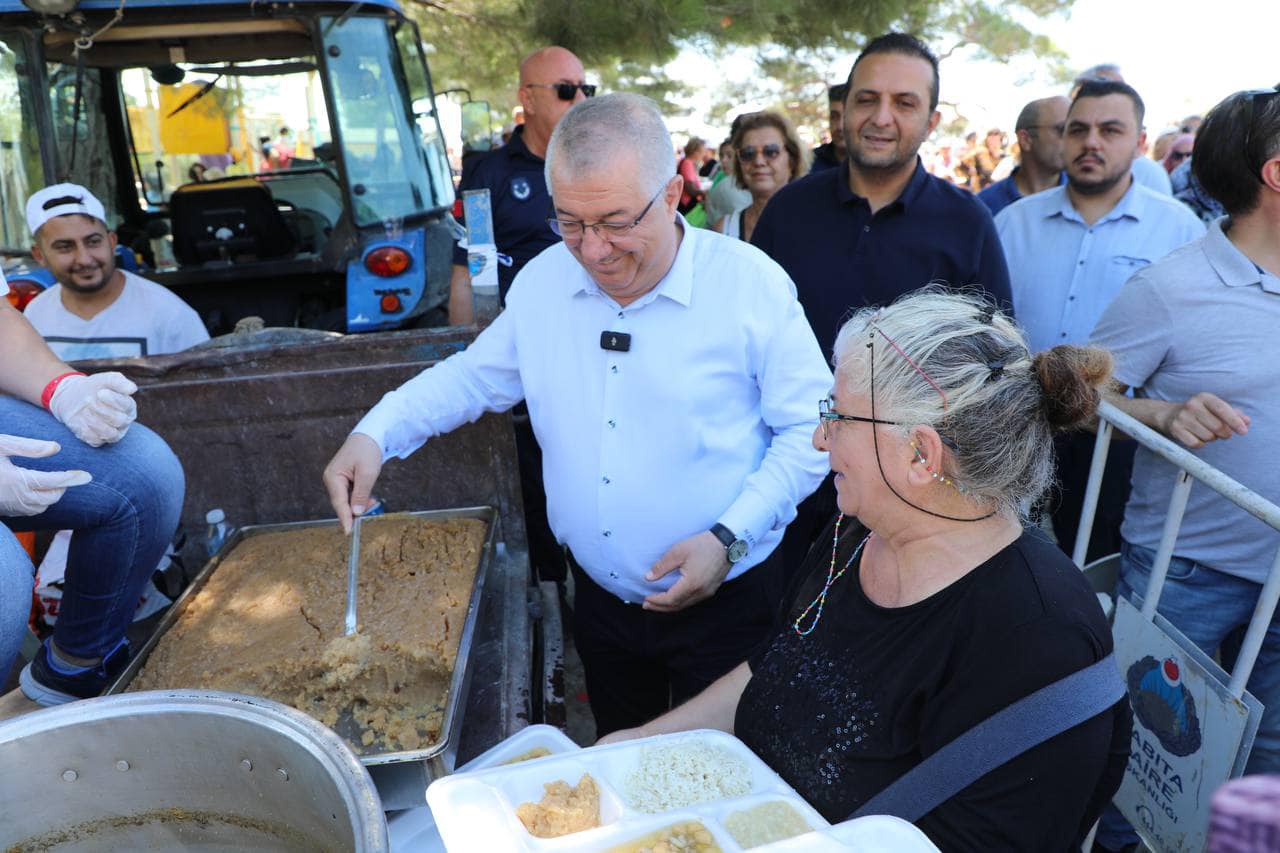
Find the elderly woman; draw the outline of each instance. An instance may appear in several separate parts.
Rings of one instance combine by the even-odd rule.
[[[1107,352],[1061,345],[1032,357],[1012,320],[974,299],[929,288],[878,311],[862,310],[843,326],[835,346],[836,386],[822,404],[813,444],[829,454],[841,512],[829,528],[831,549],[815,548],[787,595],[774,637],[742,664],[684,705],[638,729],[613,734],[608,740],[708,727],[734,732],[830,821],[842,821],[907,772],[987,718],[1029,694],[1092,665],[1111,666],[1112,636],[1097,601],[1078,569],[1035,529],[1025,527],[1020,512],[1046,489],[1052,477],[1052,433],[1090,421],[1111,365]],[[1098,679],[1115,679],[1094,713],[985,773],[913,819],[944,850],[1075,850],[1120,783],[1128,753],[1130,713],[1114,670]]]
[[[739,121],[731,141],[736,154],[733,163],[734,174],[739,184],[747,189],[752,202],[745,208],[730,214],[718,223],[713,223],[713,228],[729,236],[749,241],[756,223],[770,198],[786,184],[807,173],[810,165],[808,149],[801,145],[798,136],[789,121],[779,113],[766,111],[747,115]]]

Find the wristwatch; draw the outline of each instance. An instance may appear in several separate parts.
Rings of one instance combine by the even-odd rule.
[[[725,546],[727,559],[731,566],[741,560],[747,553],[749,546],[747,542],[739,537],[722,524],[716,523],[710,528],[710,532]]]

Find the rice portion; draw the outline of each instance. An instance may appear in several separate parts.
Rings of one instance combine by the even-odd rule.
[[[647,746],[641,750],[639,766],[626,776],[624,797],[631,808],[648,813],[658,813],[691,805],[747,795],[750,791],[751,773],[746,761],[724,748],[696,740],[688,740],[679,743]]]

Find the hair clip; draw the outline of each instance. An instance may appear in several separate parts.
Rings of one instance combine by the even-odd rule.
[[[990,374],[985,381],[988,382],[997,381],[1002,377],[1005,366],[1005,360],[1002,358],[987,361],[986,366],[990,372]]]
[[[976,319],[986,325],[993,325],[993,319],[995,314],[998,309],[993,305],[987,305],[980,309]]]

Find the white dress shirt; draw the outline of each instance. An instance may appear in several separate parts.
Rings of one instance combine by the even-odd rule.
[[[387,458],[407,456],[430,438],[526,398],[534,431],[542,448],[550,527],[595,581],[628,603],[670,588],[680,577],[674,572],[653,583],[643,576],[674,543],[721,523],[751,545],[746,557],[732,567],[727,579],[736,577],[771,554],[800,501],[814,490],[828,469],[826,457],[811,446],[818,401],[829,393],[833,380],[784,270],[755,247],[682,222],[683,238],[670,270],[651,292],[623,308],[600,289],[562,243],[550,247],[530,261],[514,280],[503,313],[464,351],[427,370],[384,397],[354,429],[376,440]],[[631,334],[629,352],[609,351],[600,345],[605,330]]]

